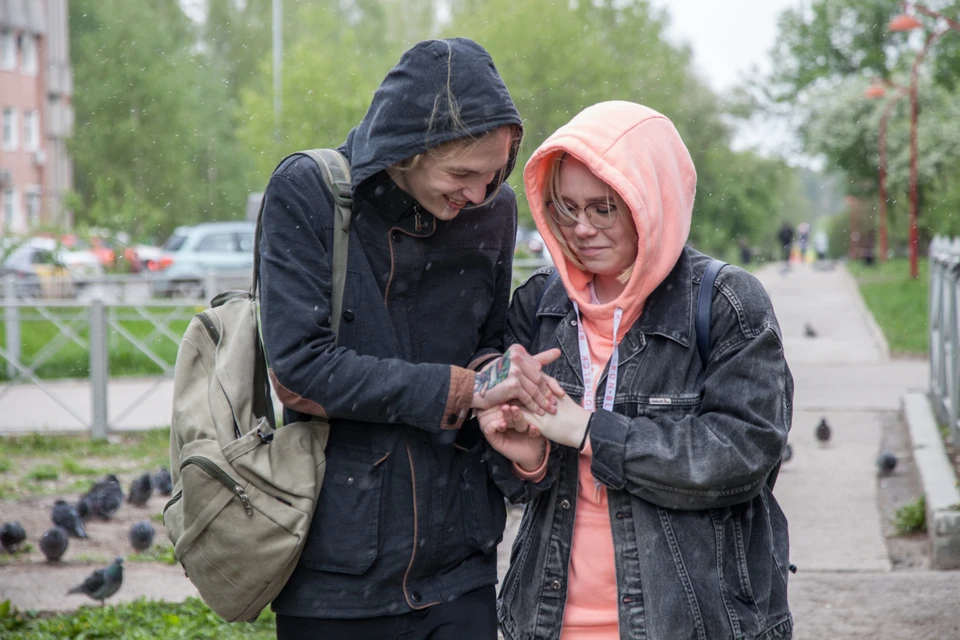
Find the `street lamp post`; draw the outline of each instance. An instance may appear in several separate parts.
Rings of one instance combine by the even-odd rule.
[[[879,188],[880,194],[879,227],[880,261],[886,261],[888,253],[888,221],[887,210],[888,196],[886,187],[887,165],[887,146],[886,142],[888,121],[893,109],[902,97],[907,93],[908,89],[898,85],[894,85],[897,90],[895,94],[887,100],[880,118],[879,129]],[[883,98],[886,93],[885,87],[879,83],[875,83],[864,92],[868,98],[875,99]]]
[[[954,30],[960,31],[960,23],[949,18],[922,5],[904,0],[903,5],[905,11],[909,6],[913,6],[915,11],[923,15],[945,21],[947,26],[929,33],[923,47],[917,56],[911,69],[910,94],[911,111],[910,150],[910,217],[909,240],[910,276],[915,279],[919,277],[918,264],[918,248],[919,242],[917,222],[918,214],[918,150],[917,137],[918,103],[917,92],[919,67],[929,50],[947,31]],[[914,30],[924,25],[913,16],[905,13],[893,18],[888,27],[891,31],[902,32]]]

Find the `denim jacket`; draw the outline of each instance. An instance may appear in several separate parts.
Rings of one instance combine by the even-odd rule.
[[[590,420],[593,477],[606,486],[615,554],[621,640],[748,640],[792,637],[792,619],[787,602],[788,524],[771,491],[792,419],[793,382],[783,352],[780,330],[771,304],[761,284],[745,270],[730,266],[720,272],[713,295],[709,358],[705,370],[697,354],[694,324],[695,303],[701,277],[710,259],[687,246],[672,272],[647,300],[643,313],[620,341],[619,382],[612,411],[598,410]],[[500,484],[511,499],[527,503],[498,603],[501,627],[507,640],[559,638],[564,609],[577,496],[578,452],[570,447],[553,446],[545,479],[536,485],[501,476]],[[575,314],[560,282],[550,286],[537,310],[537,298],[548,276],[541,270],[516,291],[508,315],[507,342],[522,344],[534,353],[559,345],[564,355],[545,369],[577,401],[583,394]],[[542,324],[537,332],[530,331],[534,312]]]

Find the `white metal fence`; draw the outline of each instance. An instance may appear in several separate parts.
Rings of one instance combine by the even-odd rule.
[[[154,298],[149,278],[141,276],[108,276],[82,281],[48,281],[37,291],[41,297],[26,295],[22,283],[10,276],[2,282],[3,340],[0,346],[0,373],[5,369],[6,377],[0,383],[0,401],[23,385],[33,385],[66,411],[96,438],[103,438],[149,395],[172,377],[176,350],[182,334],[180,327],[222,290],[249,288],[249,271],[242,273],[209,273],[200,288],[183,291],[190,297]],[[151,367],[151,384],[112,415],[108,416],[108,381],[117,374],[110,370],[111,351],[119,346],[133,352]],[[49,369],[59,367],[54,358],[67,348],[86,353],[91,400],[89,410],[73,405],[50,382]],[[514,262],[513,282],[515,286],[539,268],[549,263],[542,260],[524,260]],[[149,325],[147,333],[133,331],[130,324]]]
[[[931,243],[929,253],[930,272],[928,329],[929,333],[930,393],[939,422],[949,426],[951,442],[960,444],[960,351],[957,346],[960,339],[960,314],[958,310],[960,283],[960,238],[949,239],[937,236]]]

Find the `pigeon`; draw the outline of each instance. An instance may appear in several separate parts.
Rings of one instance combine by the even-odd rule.
[[[56,525],[64,529],[71,535],[84,539],[88,537],[76,507],[62,500],[57,500],[52,511],[52,522]]]
[[[23,527],[19,521],[4,523],[0,529],[0,546],[9,553],[15,553],[26,538],[26,533]]]
[[[85,495],[80,498],[76,504],[76,508],[81,520],[85,522],[91,518],[97,512],[97,507],[95,499],[87,495]]]
[[[805,337],[810,338],[814,338],[818,335],[814,327],[808,322],[804,322],[804,333]]]
[[[783,451],[781,460],[784,463],[788,462],[792,459],[793,453],[792,445],[790,443],[786,443],[785,447]]]
[[[136,506],[143,507],[152,495],[152,485],[149,473],[144,473],[143,475],[133,480],[127,499],[128,502]]]
[[[831,437],[831,429],[825,417],[822,417],[815,430],[815,435],[821,446],[826,446]]]
[[[173,488],[172,477],[170,471],[166,468],[160,468],[152,475],[152,485],[159,495],[169,496],[172,494]]]
[[[877,465],[880,475],[890,475],[896,467],[898,461],[896,455],[890,452],[882,452],[877,459]]]
[[[115,475],[111,474],[106,476],[100,481],[96,483],[84,497],[88,500],[94,514],[103,519],[111,519],[122,504],[123,500],[123,491],[118,479]]]
[[[62,528],[56,525],[42,535],[39,545],[41,550],[49,562],[59,561],[65,552],[68,546],[68,533]]]
[[[117,557],[112,564],[105,568],[96,570],[87,577],[82,584],[68,591],[67,594],[74,594],[83,593],[95,600],[99,600],[102,607],[105,599],[115,594],[121,586],[123,578],[123,558]]]
[[[139,521],[132,525],[128,534],[128,538],[134,549],[140,552],[147,550],[152,544],[155,535],[155,531],[151,523],[147,521]]]

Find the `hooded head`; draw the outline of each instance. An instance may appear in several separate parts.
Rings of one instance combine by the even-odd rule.
[[[601,332],[617,306],[624,309],[623,332],[640,316],[646,299],[675,267],[689,234],[696,187],[696,171],[688,151],[671,121],[652,109],[631,102],[611,101],[588,107],[552,135],[534,152],[524,171],[525,191],[535,222],[555,262],[570,298],[577,302],[585,319],[594,321]],[[617,277],[624,288],[615,299],[592,305],[589,287],[596,274],[590,268]],[[578,221],[572,226],[557,225],[556,205],[546,206],[556,199]],[[588,197],[598,187],[610,197],[591,209]],[[616,208],[617,219],[609,229],[597,229],[590,225],[608,226],[609,205]],[[561,193],[570,186],[588,185],[582,193]]]
[[[480,200],[496,193],[514,166],[522,130],[520,117],[490,56],[480,45],[467,38],[423,41],[408,50],[381,83],[362,122],[349,133],[345,146],[349,149],[353,189],[389,167],[394,178],[401,186],[407,176],[423,164],[439,160],[459,160],[467,152],[488,146],[488,157],[496,156],[507,159],[493,167],[488,162],[453,168],[474,170],[479,175],[490,176],[490,180],[481,184]],[[426,197],[449,195],[458,204],[464,195],[447,186]],[[506,127],[505,137],[494,133]],[[426,208],[433,209],[428,202],[421,202]],[[410,193],[419,200],[421,194]],[[499,142],[490,142],[495,135]]]

